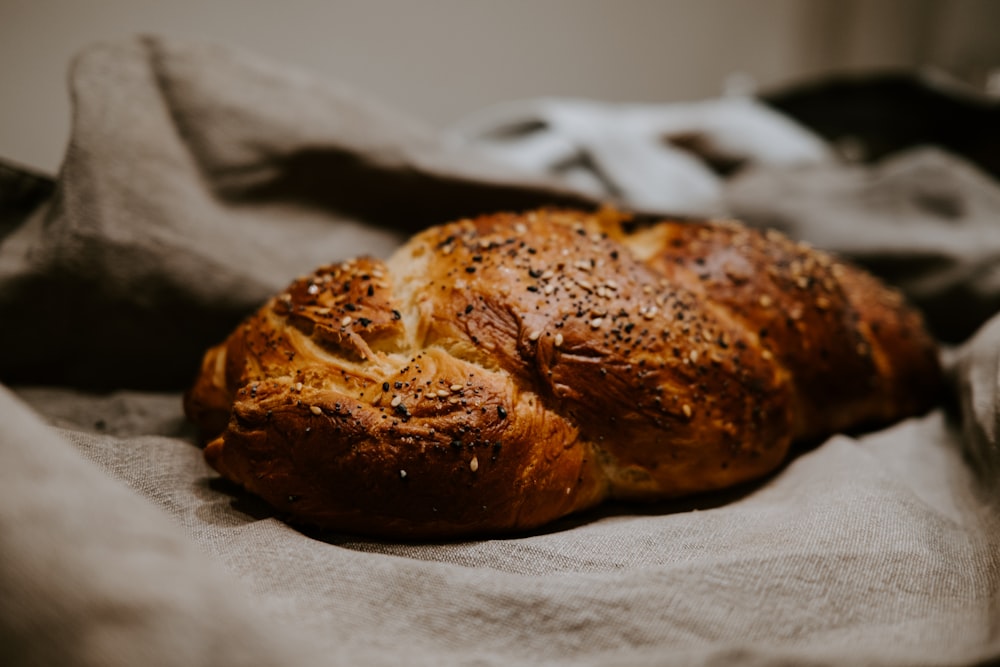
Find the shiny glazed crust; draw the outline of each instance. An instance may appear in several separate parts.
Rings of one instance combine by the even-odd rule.
[[[631,232],[615,212],[537,211],[524,214],[498,214],[439,226],[416,235],[386,262],[364,257],[325,267],[295,281],[205,356],[197,382],[185,397],[185,410],[210,439],[204,456],[219,473],[263,498],[294,522],[347,532],[413,538],[479,535],[533,528],[611,498],[654,500],[719,489],[764,476],[780,464],[794,441],[815,439],[842,430],[882,424],[924,411],[935,401],[941,381],[936,349],[919,316],[892,290],[855,268],[774,232],[763,234],[732,222],[660,222]]]

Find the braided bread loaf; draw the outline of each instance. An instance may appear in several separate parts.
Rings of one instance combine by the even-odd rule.
[[[881,424],[925,411],[935,401],[941,379],[936,350],[917,313],[870,275],[776,233],[759,233],[735,223],[662,222],[630,231],[615,212],[538,211],[522,215],[500,214],[435,227],[418,234],[387,262],[365,257],[320,268],[275,297],[204,358],[201,374],[185,399],[186,412],[211,438],[204,455],[218,472],[265,499],[295,522],[357,533],[401,537],[442,537],[532,528],[609,499],[660,499],[718,489],[763,476],[783,462],[793,441],[814,440],[837,431]]]

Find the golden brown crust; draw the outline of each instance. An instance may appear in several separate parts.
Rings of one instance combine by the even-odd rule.
[[[659,223],[630,235],[611,212],[539,211],[522,215],[500,214],[438,226],[415,236],[386,263],[367,257],[324,268],[295,282],[206,355],[201,374],[184,402],[188,414],[212,439],[205,456],[216,469],[300,522],[358,533],[411,537],[437,537],[529,529],[610,498],[657,499],[722,488],[759,477],[779,466],[793,441],[904,417],[930,407],[940,382],[935,348],[916,313],[875,279],[819,251],[730,223]]]

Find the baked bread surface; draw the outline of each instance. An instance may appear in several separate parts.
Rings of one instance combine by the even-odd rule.
[[[185,398],[186,413],[209,437],[205,458],[222,475],[257,494],[296,523],[355,533],[410,538],[481,535],[533,528],[609,499],[655,500],[726,488],[768,474],[784,460],[792,443],[917,415],[934,403],[941,383],[936,349],[918,314],[893,290],[856,268],[774,232],[760,233],[733,222],[661,222],[630,231],[619,213],[554,210],[492,215],[437,226],[415,236],[386,262],[366,257],[321,267],[272,299],[204,357],[201,373]]]

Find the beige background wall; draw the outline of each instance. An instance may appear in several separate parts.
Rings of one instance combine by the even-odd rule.
[[[57,170],[69,131],[69,104],[64,80],[71,56],[89,43],[142,31],[205,38],[238,46],[351,83],[392,105],[441,127],[479,108],[500,101],[542,95],[569,95],[616,101],[676,101],[717,95],[736,74],[751,78],[758,86],[769,87],[834,69],[938,64],[979,85],[1000,61],[1000,0],[285,0],[277,3],[246,0],[0,0],[0,157],[47,171]]]

